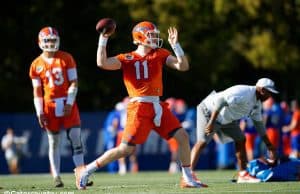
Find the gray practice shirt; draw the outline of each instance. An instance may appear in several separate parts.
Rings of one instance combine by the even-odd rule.
[[[257,100],[256,93],[256,87],[247,85],[237,85],[229,88],[223,91],[213,94],[209,95],[206,99],[203,100],[204,105],[211,111],[215,111],[215,107],[220,98],[224,100],[226,105],[221,109],[217,118],[217,122],[221,124],[227,124],[240,119],[243,117],[250,117],[254,121],[262,122],[262,114],[261,112],[262,108],[262,104],[260,100]]]

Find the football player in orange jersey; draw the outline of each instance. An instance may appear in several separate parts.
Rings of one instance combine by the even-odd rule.
[[[163,95],[162,72],[164,64],[169,67],[181,71],[187,71],[189,68],[189,63],[178,41],[178,33],[175,27],[168,28],[168,40],[176,56],[173,56],[170,51],[161,48],[163,41],[159,36],[159,31],[153,23],[146,21],[137,24],[132,30],[133,42],[138,48],[134,51],[112,57],[107,57],[106,47],[108,38],[113,33],[104,31],[100,34],[97,55],[97,63],[98,67],[106,70],[117,70],[121,69],[123,72],[123,79],[130,98],[130,101],[127,107],[127,120],[122,139],[122,143],[117,147],[109,150],[92,162],[85,166],[79,167],[75,169],[76,183],[78,189],[86,189],[87,179],[92,173],[110,162],[129,155],[133,153],[137,144],[141,144],[145,142],[152,128],[163,138],[167,140],[174,136],[179,145],[179,158],[181,162],[182,170],[182,177],[180,183],[181,188],[192,188],[201,187],[201,183],[196,181],[192,174],[190,167],[190,151],[189,138],[187,132],[181,126],[180,122],[170,110],[167,103],[160,101],[159,97]]]
[[[66,133],[72,147],[73,161],[76,167],[84,164],[83,149],[81,139],[80,117],[78,108],[75,101],[78,87],[76,63],[71,54],[59,50],[60,38],[56,29],[52,27],[43,27],[39,33],[38,38],[38,43],[42,53],[32,63],[30,69],[30,77],[32,81],[33,88],[34,104],[40,127],[45,129],[48,135],[49,149],[49,157],[51,172],[54,179],[54,183],[55,187],[63,187],[64,185],[60,176],[60,152],[59,148],[60,142],[60,131],[62,128],[66,129]]]

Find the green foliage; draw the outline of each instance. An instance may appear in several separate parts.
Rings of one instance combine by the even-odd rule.
[[[167,30],[169,26],[176,26],[179,31],[179,40],[190,61],[191,70],[185,73],[167,70],[165,76],[165,96],[181,97],[187,100],[190,105],[195,105],[213,89],[220,90],[235,84],[254,84],[259,77],[268,76],[275,80],[276,84],[281,91],[281,98],[291,97],[300,93],[300,88],[296,79],[299,75],[299,47],[300,39],[299,34],[300,10],[299,1],[289,0],[237,0],[233,1],[223,0],[187,0],[183,1],[171,0],[123,0],[119,1],[115,0],[89,1],[85,2],[56,0],[44,2],[35,0],[27,1],[8,1],[7,7],[1,6],[1,33],[4,37],[2,41],[0,64],[1,82],[0,86],[2,91],[13,87],[13,91],[0,97],[4,105],[1,111],[32,111],[32,92],[30,80],[28,74],[30,64],[34,58],[40,54],[37,42],[37,34],[42,27],[49,25],[56,27],[61,34],[61,48],[72,53],[78,64],[79,81],[80,87],[78,99],[81,110],[88,111],[112,108],[116,102],[122,99],[126,94],[120,72],[107,72],[96,67],[96,54],[98,35],[94,27],[99,18],[112,17],[117,21],[117,29],[115,34],[109,39],[108,52],[110,56],[123,52],[129,51],[135,48],[132,43],[131,30],[136,23],[145,20],[153,21],[159,28],[164,41],[164,48],[171,49],[167,41]],[[23,91],[21,99],[19,91]],[[13,100],[14,107],[10,105]]]

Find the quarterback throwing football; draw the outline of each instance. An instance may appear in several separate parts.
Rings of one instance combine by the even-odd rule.
[[[127,120],[122,139],[122,143],[117,147],[109,150],[92,162],[85,166],[79,167],[75,169],[76,183],[78,189],[85,189],[88,177],[95,171],[111,162],[120,158],[125,157],[133,153],[137,144],[141,144],[145,142],[152,128],[163,138],[167,140],[174,136],[179,145],[179,158],[182,168],[181,188],[185,188],[190,187],[194,188],[202,186],[202,183],[193,176],[190,167],[190,150],[188,134],[182,127],[176,116],[171,113],[167,103],[160,101],[160,97],[163,93],[162,76],[163,65],[181,71],[187,71],[189,68],[189,64],[183,50],[178,42],[178,33],[175,27],[168,28],[168,40],[176,56],[173,56],[170,51],[161,48],[163,41],[159,36],[160,32],[154,24],[148,21],[144,21],[137,24],[132,31],[133,43],[137,45],[137,49],[131,52],[111,57],[107,57],[106,47],[108,38],[112,33],[108,33],[104,31],[100,33],[99,44],[97,52],[97,66],[106,70],[117,70],[121,69],[123,72],[123,80],[130,98],[130,101],[127,107]]]

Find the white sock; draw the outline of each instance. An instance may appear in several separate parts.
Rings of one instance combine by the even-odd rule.
[[[177,173],[179,171],[177,163],[174,161],[172,161],[169,166],[169,173]]]
[[[86,166],[86,171],[89,173],[87,174],[92,174],[94,172],[98,169],[98,166],[96,160],[92,162],[87,165]]]
[[[248,172],[245,170],[241,170],[243,171],[239,171],[239,175],[242,176],[243,176]]]
[[[119,174],[122,175],[126,174],[127,171],[126,164],[119,162]]]
[[[60,134],[58,134],[46,133],[48,134],[49,152],[48,151],[50,166],[52,175],[54,178],[60,175],[60,149],[59,151],[60,143]]]
[[[74,163],[76,167],[84,165],[84,163],[83,154],[76,154],[78,155],[74,155],[72,156],[73,160]]]

